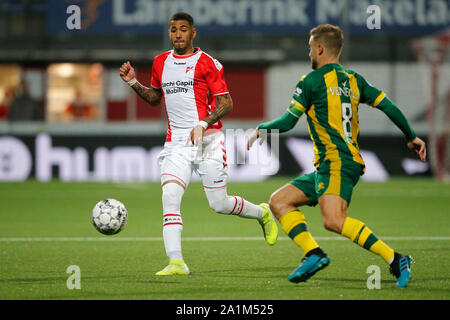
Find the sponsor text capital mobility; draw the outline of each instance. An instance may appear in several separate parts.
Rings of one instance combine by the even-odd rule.
[[[188,91],[188,87],[192,87],[198,85],[198,81],[191,80],[183,81],[177,80],[179,81],[174,81],[164,82],[160,85],[164,88],[166,94],[171,94],[183,92],[183,93],[187,93]]]

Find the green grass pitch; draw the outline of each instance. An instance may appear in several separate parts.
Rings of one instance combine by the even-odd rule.
[[[73,183],[28,181],[24,183],[0,183],[0,299],[131,299],[174,300],[228,300],[391,299],[445,300],[450,298],[450,185],[427,179],[393,179],[385,183],[359,183],[355,190],[348,215],[362,220],[381,238],[399,252],[410,254],[416,259],[412,269],[412,280],[407,289],[398,289],[383,260],[349,241],[322,228],[319,208],[304,208],[310,230],[331,259],[331,265],[305,283],[293,284],[287,280],[288,274],[299,265],[302,255],[301,250],[280,230],[279,242],[272,247],[265,244],[259,224],[255,221],[215,213],[210,210],[200,183],[192,183],[185,194],[182,205],[184,227],[183,255],[192,272],[190,276],[158,277],[153,275],[167,264],[162,238],[161,190],[158,183],[127,184]],[[110,196],[125,203],[129,213],[128,225],[119,235],[105,236],[97,232],[91,224],[91,210],[95,203]],[[290,178],[272,178],[260,183],[229,183],[228,194],[238,194],[255,203],[266,202],[272,192],[290,180]],[[367,289],[367,268],[372,265],[379,266],[381,271],[381,289]],[[70,274],[65,272],[70,265],[79,266],[81,274],[81,289],[68,290],[66,283]]]

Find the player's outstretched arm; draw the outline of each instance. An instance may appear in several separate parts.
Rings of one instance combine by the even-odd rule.
[[[379,104],[377,107],[379,109],[387,115],[390,119],[404,134],[408,142],[407,147],[418,155],[421,161],[426,162],[426,146],[424,141],[418,138],[413,130],[410,126],[406,118],[400,109],[389,99],[386,96]]]
[[[279,133],[285,132],[290,130],[297,124],[298,120],[302,113],[298,110],[298,115],[294,115],[289,109],[279,118],[273,120],[259,125],[255,130],[250,136],[247,145],[247,150],[250,150],[253,144],[260,136],[260,130],[266,130],[268,134],[269,132],[274,129],[279,131]],[[264,141],[261,139],[260,144]]]
[[[162,93],[161,89],[152,88],[148,88],[139,83],[136,78],[135,70],[131,65],[129,61],[123,63],[120,69],[120,75],[123,81],[127,82],[131,87],[138,95],[152,106],[156,106],[160,104],[162,97]]]

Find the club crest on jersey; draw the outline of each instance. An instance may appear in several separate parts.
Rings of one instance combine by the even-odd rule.
[[[194,70],[194,66],[187,66],[186,68],[186,72],[184,73],[188,74],[191,74],[193,71]]]

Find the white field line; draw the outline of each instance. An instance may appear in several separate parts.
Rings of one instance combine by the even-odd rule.
[[[0,238],[0,242],[72,242],[105,241],[117,241],[121,242],[126,241],[163,241],[163,237],[108,237],[103,237],[6,237]],[[184,237],[181,241],[261,241],[263,237]],[[395,240],[404,241],[416,240],[431,241],[450,241],[450,236],[401,236],[397,237],[391,236],[386,236],[378,238],[391,241]],[[335,241],[348,240],[347,238],[341,237],[315,237],[316,240],[321,241]],[[277,240],[291,240],[287,237],[281,237]]]

